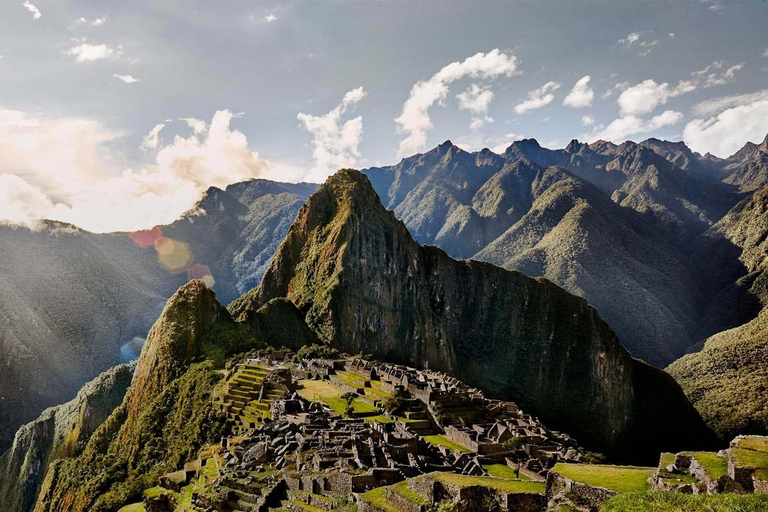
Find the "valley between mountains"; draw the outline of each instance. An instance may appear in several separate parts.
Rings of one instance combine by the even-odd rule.
[[[272,347],[295,352],[313,346],[452,376],[496,399],[513,401],[553,430],[571,435],[586,449],[604,454],[610,462],[656,463],[661,452],[713,450],[740,434],[768,434],[768,412],[764,407],[768,354],[766,266],[768,257],[768,137],[760,144],[749,144],[728,159],[693,153],[684,144],[651,139],[638,143],[571,143],[561,151],[542,148],[534,139],[515,142],[501,155],[485,150],[471,154],[448,142],[389,167],[339,171],[320,186],[253,180],[206,192],[198,206],[173,224],[138,233],[95,234],[51,221],[34,230],[0,225],[0,368],[0,450],[0,502],[12,504],[10,510],[109,510],[129,503],[167,473],[196,458],[198,451],[219,442],[232,427],[213,405],[225,367],[241,362],[242,354]],[[122,364],[140,355],[135,367]]]

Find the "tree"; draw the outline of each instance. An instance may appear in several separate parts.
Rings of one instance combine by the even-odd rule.
[[[349,418],[353,417],[354,413],[353,400],[359,396],[356,392],[347,392],[343,394],[339,397],[346,401],[346,405],[344,413],[344,416]]]

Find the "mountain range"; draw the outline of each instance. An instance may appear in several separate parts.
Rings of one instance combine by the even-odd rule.
[[[711,383],[718,367],[682,362],[717,360],[736,342],[717,333],[746,324],[761,327],[758,315],[766,301],[764,209],[768,176],[768,138],[760,144],[749,144],[727,159],[693,153],[683,144],[651,139],[641,142],[581,144],[574,140],[563,150],[544,149],[534,140],[515,141],[501,156],[486,150],[471,154],[448,142],[426,153],[406,158],[396,165],[362,170],[383,203],[404,225],[396,231],[403,246],[426,245],[409,251],[418,256],[419,272],[438,270],[477,283],[476,298],[489,294],[478,276],[499,271],[490,265],[445,263],[452,258],[482,260],[529,276],[544,278],[587,300],[631,354],[661,368],[687,353],[702,349],[668,368],[713,428],[723,435],[748,423],[752,431],[766,428],[753,413],[735,427],[723,419],[739,402],[720,400]],[[332,280],[325,291],[311,288],[312,308],[297,298],[298,313],[278,297],[289,296],[276,270],[261,288],[256,289],[299,210],[317,186],[252,180],[222,189],[210,188],[197,206],[173,224],[138,233],[92,234],[72,226],[49,222],[36,229],[0,226],[0,306],[0,366],[8,377],[0,382],[0,452],[11,445],[17,426],[36,417],[44,408],[72,399],[83,384],[103,371],[138,354],[144,337],[172,293],[189,278],[204,277],[225,305],[255,287],[259,303],[293,317],[299,315],[326,342],[340,333],[337,326],[323,322],[316,303],[331,299]],[[471,310],[458,290],[430,280],[417,285],[422,296],[412,304],[430,315],[393,324],[369,312],[345,319],[362,333],[395,328],[392,340],[372,342],[377,354],[419,365],[452,364],[478,350],[481,338],[449,348],[444,342],[466,327],[459,315],[436,333],[419,333],[422,343],[403,345],[413,329],[440,309],[422,295],[464,312]],[[759,348],[729,353],[727,396],[742,396],[764,385],[764,374],[746,360]],[[492,372],[482,367],[493,351],[480,350],[482,357],[463,378],[483,378],[483,387],[539,403],[557,404],[545,389],[528,389],[506,377],[492,386]],[[354,266],[361,283],[373,269],[381,279],[372,282],[385,294],[387,282],[399,294],[416,283],[387,281],[386,267]],[[279,331],[280,325],[263,313],[240,320],[263,333]],[[749,328],[749,338],[756,347],[766,346],[760,329]],[[656,371],[647,366],[625,361],[634,375]],[[726,408],[718,414],[708,414],[707,397]],[[361,339],[345,340],[341,348],[363,347]],[[550,418],[567,418],[567,403]],[[500,304],[520,296],[495,295]],[[622,384],[624,391],[635,389],[631,378]],[[232,305],[238,316],[244,299]],[[488,316],[489,328],[501,329]],[[358,227],[365,231],[367,215]],[[748,380],[740,376],[754,368]],[[295,332],[308,336],[301,326]]]

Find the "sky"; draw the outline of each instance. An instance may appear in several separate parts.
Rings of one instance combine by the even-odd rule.
[[[761,142],[768,130],[768,1],[556,1],[442,1],[257,2],[8,0],[0,4],[0,221],[33,226],[42,218],[61,220],[95,232],[137,230],[171,222],[194,206],[208,186],[220,187],[255,177],[284,181],[322,181],[340,167],[360,168],[395,164],[403,157],[428,150],[448,139],[470,152],[487,147],[500,153],[514,140],[534,137],[545,147],[562,148],[571,140],[643,140],[649,137],[684,141],[695,151],[727,157],[749,141]]]

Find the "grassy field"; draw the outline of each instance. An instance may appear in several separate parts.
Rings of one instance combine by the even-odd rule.
[[[362,497],[376,507],[386,512],[401,512],[399,508],[395,507],[386,500],[385,493],[386,492],[384,487],[380,487],[363,494]]]
[[[146,512],[146,509],[143,503],[133,503],[135,504],[130,504],[120,508],[118,512]]]
[[[559,463],[554,466],[553,471],[572,480],[593,486],[600,487],[619,492],[640,492],[648,490],[651,486],[646,480],[653,475],[655,468],[645,467],[601,465],[581,464],[565,464]]]
[[[329,406],[335,413],[343,415],[346,408],[346,400],[340,397],[347,391],[340,387],[325,381],[303,380],[298,382],[302,386],[298,391],[299,395],[308,400],[322,402]],[[360,399],[354,399],[352,403],[353,410],[357,414],[367,414],[378,413],[379,411],[376,407]]]
[[[438,447],[440,446],[444,446],[452,450],[457,450],[463,453],[472,453],[469,449],[448,439],[445,436],[437,434],[439,435],[432,435],[424,436],[424,439],[431,444]]]
[[[726,458],[718,457],[715,452],[684,452],[684,454],[692,456],[704,469],[711,479],[716,479],[728,472],[728,463]]]
[[[768,452],[768,437],[762,436],[747,436],[738,441],[738,447],[741,448],[755,450],[764,452]]]
[[[507,479],[511,479],[530,480],[528,477],[521,473],[516,478],[514,469],[505,464],[492,464],[488,465],[483,465],[483,467],[488,472],[490,476],[497,478]]]
[[[735,462],[740,466],[747,466],[754,467],[755,471],[754,475],[764,480],[768,479],[768,453],[762,451],[758,451],[750,449],[734,448],[732,451],[732,455]]]
[[[425,498],[411,490],[408,484],[408,480],[406,480],[399,483],[392,486],[392,487],[399,495],[403,496],[412,502],[418,505],[427,506],[432,505]]]
[[[435,480],[460,487],[479,486],[499,490],[510,493],[534,493],[543,494],[545,490],[545,483],[519,480],[509,480],[491,477],[472,476],[453,473],[437,473],[432,475]]]
[[[732,494],[710,495],[689,495],[673,492],[660,492],[653,491],[642,493],[629,493],[621,494],[603,504],[601,511],[606,512],[754,512],[763,512],[768,510],[768,495],[758,495],[750,494],[744,495]]]

